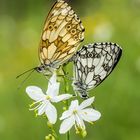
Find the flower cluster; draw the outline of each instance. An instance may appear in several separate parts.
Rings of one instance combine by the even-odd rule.
[[[39,116],[44,114],[45,113],[50,123],[55,124],[57,120],[57,111],[55,107],[52,103],[58,103],[58,102],[66,100],[72,97],[72,95],[68,94],[64,94],[58,95],[59,93],[60,82],[59,84],[56,80],[56,75],[55,72],[51,78],[50,78],[48,86],[48,89],[45,94],[39,87],[34,86],[30,86],[26,88],[26,91],[29,97],[35,101],[32,105],[29,106],[32,107],[30,110],[34,110],[37,111],[37,115],[39,115]]]
[[[68,132],[74,125],[76,132],[76,133],[85,134],[86,132],[86,127],[84,122],[88,122],[91,124],[93,124],[93,122],[98,120],[101,116],[100,112],[90,107],[94,101],[94,97],[89,98],[85,100],[84,100],[80,105],[78,100],[73,100],[74,96],[73,98],[72,94],[64,93],[66,94],[59,94],[60,83],[58,82],[57,81],[57,77],[55,72],[50,79],[48,83],[48,88],[46,92],[43,92],[42,89],[36,86],[30,86],[26,88],[26,91],[29,97],[33,100],[34,100],[33,104],[30,105],[30,110],[33,110],[37,113],[35,114],[40,116],[45,114],[50,124],[54,124],[56,123],[58,119],[58,115],[56,107],[55,107],[57,103],[70,99],[72,100],[70,104],[69,108],[62,113],[61,118],[59,115],[59,120],[62,121],[59,131],[60,134],[64,134]]]
[[[91,98],[90,98],[84,101],[79,105],[79,104],[78,100],[76,100],[72,101],[70,106],[68,110],[63,113],[60,119],[60,120],[64,120],[63,121],[60,127],[60,131],[58,131],[62,134],[66,133],[68,131],[72,128],[73,124],[75,126],[76,130],[80,130],[84,131],[85,130],[85,126],[84,121],[91,123],[99,119],[101,115],[100,112],[99,112],[92,108],[86,108],[89,106],[93,103],[94,99],[94,97],[93,97]]]

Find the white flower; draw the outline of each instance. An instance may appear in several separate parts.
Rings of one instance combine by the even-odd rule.
[[[54,73],[52,77],[51,77],[49,81],[48,88],[45,94],[43,92],[39,87],[34,86],[30,86],[26,88],[26,91],[29,97],[35,101],[31,106],[36,106],[33,108],[29,110],[33,110],[37,111],[37,115],[41,115],[45,113],[48,119],[51,124],[55,124],[57,119],[57,111],[54,105],[52,105],[52,103],[56,103],[62,101],[62,100],[66,100],[72,97],[72,95],[68,94],[57,95],[59,94],[59,90],[60,82],[59,84],[56,80],[56,74]]]
[[[61,124],[59,132],[61,133],[59,134],[63,134],[65,133],[71,129],[74,124],[75,126],[75,128],[78,129],[85,130],[85,126],[84,121],[86,121],[90,123],[91,123],[99,119],[101,116],[100,112],[99,112],[92,108],[85,108],[89,106],[93,103],[94,99],[94,97],[93,97],[91,98],[90,98],[84,101],[79,105],[78,100],[76,100],[72,101],[70,106],[68,110],[63,113],[60,119],[61,120],[63,120],[62,124]]]

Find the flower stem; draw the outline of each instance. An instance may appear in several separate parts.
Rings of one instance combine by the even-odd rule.
[[[49,128],[52,133],[52,134],[56,139],[58,137],[54,129],[52,123],[51,125],[49,121],[47,124]]]
[[[65,88],[65,93],[68,93],[69,89],[69,85],[67,80],[64,74],[64,78]],[[70,140],[70,131],[68,131],[66,135],[66,140]],[[67,67],[65,65],[64,67],[64,73],[68,72],[67,71]],[[67,109],[69,107],[69,103],[67,99],[66,104]]]
[[[70,131],[68,131],[67,134],[67,140],[70,140]]]

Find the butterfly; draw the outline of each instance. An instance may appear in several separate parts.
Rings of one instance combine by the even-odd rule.
[[[113,70],[117,64],[120,59],[120,58],[122,54],[122,50],[120,46],[114,43],[93,43],[95,44],[91,44],[83,46],[73,57],[74,67],[74,80],[72,85],[73,85],[75,91],[78,92],[81,97],[85,99],[86,98],[88,98],[88,91],[96,87],[104,81],[109,75]]]
[[[57,0],[51,9],[46,19],[41,38],[39,49],[38,51],[39,57],[41,64],[38,66],[32,69],[25,72],[17,77],[17,78],[26,73],[30,71],[32,71],[31,73],[35,70],[40,73],[46,74],[46,72],[52,72],[57,69],[70,59],[74,54],[77,50],[80,44],[84,39],[84,33],[85,29],[82,24],[81,20],[79,18],[75,13],[71,6],[67,5],[69,4],[63,0]]]

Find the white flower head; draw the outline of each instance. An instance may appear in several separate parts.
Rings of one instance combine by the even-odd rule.
[[[45,113],[48,119],[51,124],[55,124],[57,119],[57,111],[54,105],[52,105],[52,103],[56,103],[61,101],[66,100],[72,97],[72,95],[68,94],[57,95],[59,94],[59,91],[60,83],[56,81],[56,77],[57,79],[55,72],[50,79],[49,81],[48,88],[46,92],[47,93],[43,93],[42,89],[41,89],[38,87],[34,86],[30,86],[26,88],[26,91],[29,97],[35,101],[31,106],[36,106],[33,108],[29,110],[33,110],[37,111],[37,115],[41,115]]]
[[[60,119],[61,120],[63,120],[62,124],[61,124],[59,132],[61,133],[59,134],[64,134],[71,129],[73,125],[74,125],[76,129],[78,129],[85,130],[85,126],[84,121],[91,123],[97,120],[101,117],[101,113],[92,108],[86,108],[89,106],[93,103],[94,99],[94,97],[93,97],[91,98],[90,98],[84,101],[79,105],[78,100],[76,100],[72,101],[70,106],[68,110],[63,113]]]

